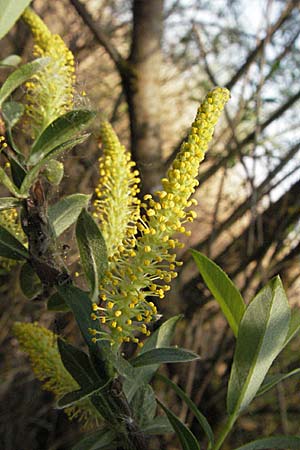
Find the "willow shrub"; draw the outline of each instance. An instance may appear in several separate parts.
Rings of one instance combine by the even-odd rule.
[[[192,254],[205,282],[220,306],[236,338],[236,345],[227,392],[227,407],[228,419],[219,435],[215,437],[213,429],[194,403],[175,383],[156,372],[161,364],[173,362],[188,362],[200,358],[194,352],[170,345],[180,316],[169,318],[151,334],[151,324],[159,319],[159,302],[166,294],[181,262],[176,259],[176,247],[181,247],[180,234],[189,234],[185,225],[196,217],[193,207],[197,203],[192,197],[197,185],[198,166],[203,159],[218,119],[229,97],[229,91],[218,87],[211,91],[200,106],[187,138],[162,182],[162,190],[138,200],[140,176],[128,152],[121,144],[109,123],[99,123],[103,153],[99,160],[99,183],[95,190],[94,201],[90,207],[90,196],[77,193],[64,197],[48,207],[47,194],[53,185],[58,186],[63,176],[63,164],[57,159],[87,138],[89,126],[96,120],[93,110],[74,109],[74,58],[60,37],[51,33],[41,19],[27,7],[28,1],[13,2],[6,1],[0,21],[0,35],[4,35],[20,15],[31,31],[34,39],[33,61],[20,66],[20,58],[10,54],[0,65],[13,69],[0,89],[3,134],[0,139],[4,168],[0,167],[0,180],[11,195],[0,199],[0,253],[2,270],[10,270],[13,265],[20,264],[20,287],[29,299],[41,298],[47,301],[48,309],[54,311],[72,311],[86,346],[84,351],[35,323],[15,323],[13,331],[21,347],[29,355],[35,374],[57,398],[57,408],[63,408],[71,419],[82,420],[92,431],[72,450],[105,449],[143,450],[147,448],[149,436],[174,432],[184,450],[200,450],[200,444],[189,428],[164,404],[157,398],[151,385],[152,378],[157,378],[171,388],[190,408],[204,433],[207,450],[216,450],[220,448],[239,415],[244,412],[253,399],[300,370],[269,378],[267,374],[271,364],[300,328],[299,312],[291,311],[279,277],[272,279],[247,306],[240,293],[224,272],[203,254],[192,250]],[[59,235],[75,223],[79,259],[88,290],[83,290],[76,285],[76,279],[57,250]],[[244,445],[238,449],[300,448],[300,437],[294,436],[266,437]],[[16,125],[20,124],[27,141],[32,143],[26,148],[19,148],[14,139]],[[123,351],[127,344],[136,345],[136,354],[131,360],[125,359]],[[23,102],[13,100],[15,91],[21,86],[26,92]]]

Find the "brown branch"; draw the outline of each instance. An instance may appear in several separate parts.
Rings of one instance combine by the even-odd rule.
[[[262,197],[268,193],[269,186],[272,181],[276,176],[292,158],[296,155],[300,148],[300,143],[298,143],[290,149],[285,156],[279,163],[269,174],[256,189],[256,200],[259,201]],[[250,207],[252,198],[251,196],[248,196],[246,200],[242,204],[238,205],[234,211],[221,223],[215,228],[214,233],[215,240],[220,234],[231,226],[241,217],[245,214]],[[202,248],[209,243],[211,237],[207,237],[196,246],[198,250]],[[274,186],[272,184],[271,188],[272,190]]]
[[[287,5],[278,19],[275,23],[269,30],[266,36],[262,39],[259,42],[253,51],[249,53],[249,54],[246,60],[240,67],[236,72],[229,82],[227,82],[226,86],[230,91],[233,87],[252,63],[260,52],[262,51],[267,41],[271,39],[272,37],[289,17],[296,6],[299,5],[299,0],[291,0]]]
[[[77,12],[93,34],[99,44],[103,47],[110,57],[114,63],[120,75],[120,76],[124,76],[125,60],[103,30],[101,29],[100,25],[95,22],[91,15],[86,8],[85,5],[78,0],[70,0],[70,3],[73,5]]]

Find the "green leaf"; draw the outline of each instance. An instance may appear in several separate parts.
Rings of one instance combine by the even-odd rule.
[[[49,219],[51,223],[57,237],[61,235],[68,227],[75,223],[77,219],[83,208],[87,207],[89,203],[91,196],[83,194],[74,194],[65,197],[53,205],[49,206],[48,211]]]
[[[98,320],[94,321],[91,317],[92,312],[92,304],[87,293],[76,287],[69,284],[66,284],[57,286],[57,290],[60,296],[62,296],[66,303],[73,312],[77,323],[84,339],[89,348],[89,350],[94,368],[101,378],[106,380],[114,375],[107,360],[106,355],[110,349],[110,344],[106,341],[101,341],[101,343],[92,343],[92,336],[89,330],[94,330],[100,335],[102,331]]]
[[[141,427],[141,430],[144,434],[149,435],[157,435],[169,433],[173,433],[174,431],[167,417],[163,416],[157,416],[149,423]]]
[[[287,336],[283,345],[283,348],[287,347],[286,346],[300,330],[300,310],[298,307],[297,309],[293,309],[291,312],[291,318],[290,322],[289,329]]]
[[[48,300],[47,305],[47,309],[50,311],[65,312],[70,311],[70,309],[68,305],[65,302],[62,296],[60,296],[56,291]]]
[[[6,128],[8,128],[8,126],[11,130],[18,122],[22,116],[24,112],[24,107],[25,106],[20,103],[13,101],[6,101],[2,106],[2,112],[4,119],[6,123]]]
[[[79,385],[81,387],[89,386],[93,386],[101,381],[99,377],[95,371],[87,354],[78,348],[75,347],[69,343],[59,338],[58,339],[58,348],[60,353],[61,359],[66,369],[72,376]]]
[[[11,54],[0,61],[0,67],[15,67],[15,68],[22,62],[22,58],[18,55],[15,54]]]
[[[269,449],[274,450],[272,449],[295,450],[300,450],[300,436],[274,436],[272,437],[262,438],[251,442],[241,446],[234,450],[260,450]]]
[[[25,161],[22,152],[18,148],[14,141],[12,133],[13,128],[18,122],[22,116],[24,112],[24,106],[20,103],[13,101],[5,102],[2,107],[2,114],[5,122],[6,130],[6,135],[8,143],[10,146],[18,156],[20,160],[16,160],[15,156],[10,153],[8,156],[10,161],[12,161],[21,166],[21,162]],[[22,170],[24,174],[23,179],[26,173],[24,166]],[[19,188],[21,183],[16,183]],[[13,178],[14,180],[14,173]]]
[[[284,289],[279,277],[275,277],[260,291],[248,306],[242,319],[240,324],[232,368],[228,387],[227,404],[227,410],[230,415],[236,415],[247,407],[256,394],[262,383],[268,370],[274,360],[281,351],[288,332],[290,319],[290,310]]]
[[[181,420],[177,418],[175,414],[164,405],[158,400],[159,404],[166,414],[181,444],[183,450],[200,450],[199,444],[196,438],[193,434]]]
[[[145,342],[145,344],[140,353],[141,354],[154,348],[166,347],[170,346],[171,341],[173,337],[175,330],[178,321],[182,319],[183,315],[178,315],[169,319],[160,326]],[[126,378],[123,387],[127,398],[130,402],[132,398],[138,387],[149,382],[159,367],[158,363],[153,365],[135,369],[135,373],[134,377],[130,377]]]
[[[201,275],[205,283],[218,303],[222,310],[235,336],[237,336],[239,324],[243,316],[246,307],[241,294],[227,275],[220,267],[203,254],[195,250],[191,250],[194,259]]]
[[[19,190],[25,178],[27,173],[23,166],[13,154],[9,154],[9,159],[11,166],[11,172],[13,181]]]
[[[91,296],[94,301],[97,301],[98,297],[99,284],[108,266],[106,244],[98,226],[90,215],[85,209],[83,209],[77,220],[76,227],[76,237],[79,250],[81,263],[88,283],[91,290]]]
[[[146,426],[147,424],[152,422],[154,418],[156,411],[157,406],[154,391],[150,385],[143,385],[138,388],[130,404],[134,416],[140,427]]]
[[[300,373],[300,368],[297,368],[288,373],[284,374],[275,374],[268,377],[268,375],[265,380],[265,381],[262,385],[258,391],[257,396],[261,395],[268,391],[278,384],[279,383],[292,376]]]
[[[118,446],[118,444],[113,442],[115,438],[115,434],[110,430],[100,430],[86,436],[81,440],[76,445],[72,447],[72,450],[115,450]]]
[[[0,183],[2,183],[9,191],[12,194],[16,197],[19,198],[25,198],[25,196],[21,194],[18,188],[11,180],[6,173],[2,167],[0,167]]]
[[[164,347],[152,349],[138,356],[131,361],[132,367],[140,367],[149,365],[166,363],[187,362],[195,360],[201,358],[195,353],[181,348],[173,347]]]
[[[12,197],[3,197],[1,198],[0,199],[0,211],[8,209],[15,208],[21,205],[20,200],[17,199]]]
[[[76,391],[70,392],[66,394],[61,398],[58,400],[57,404],[57,408],[60,409],[64,409],[69,407],[79,402],[80,401],[85,400],[101,391],[105,386],[101,383],[99,384],[86,386]]]
[[[200,412],[196,405],[187,395],[183,390],[169,379],[161,374],[157,374],[156,377],[161,380],[173,389],[176,393],[187,405],[194,415],[199,424],[205,433],[208,439],[211,446],[213,446],[214,440],[214,435],[210,425],[207,420],[205,416]]]
[[[92,345],[92,336],[89,330],[94,329],[100,331],[99,321],[95,321],[91,319],[92,309],[92,304],[89,297],[87,293],[76,287],[68,284],[63,284],[65,285],[57,286],[57,290],[60,296],[64,299],[66,303],[73,312],[78,325],[83,336],[87,344],[90,346]]]
[[[19,260],[28,259],[29,255],[27,250],[20,241],[13,236],[13,235],[0,225],[0,256],[2,256],[10,259]]]
[[[33,268],[30,263],[25,263],[22,267],[20,271],[20,286],[23,293],[28,299],[32,299],[42,292],[43,288],[42,284],[34,269]]]
[[[1,13],[0,20],[0,39],[2,39],[5,34],[10,30],[26,8],[30,4],[31,0],[20,0],[16,1],[8,0],[0,0],[0,9]]]
[[[59,146],[52,151],[43,159],[32,168],[27,174],[24,180],[20,189],[21,195],[26,198],[28,196],[30,188],[38,176],[40,171],[51,159],[56,158],[62,154],[63,152],[72,148],[76,145],[80,144],[86,140],[89,135],[85,134],[77,138],[70,140]]]
[[[0,90],[0,108],[4,101],[11,95],[13,91],[30,78],[37,72],[47,65],[49,61],[49,58],[39,58],[18,68],[11,74],[9,76],[3,84]]]
[[[49,153],[55,149],[57,149],[71,139],[75,138],[84,131],[95,116],[95,112],[87,110],[73,110],[61,116],[52,122],[42,133],[33,144],[28,161],[28,165],[34,165],[46,157]]]

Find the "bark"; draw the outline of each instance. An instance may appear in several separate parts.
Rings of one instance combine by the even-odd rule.
[[[160,129],[160,123],[161,119],[160,108],[161,101],[160,96],[160,71],[162,60],[161,44],[163,27],[163,0],[134,0],[133,5],[133,27],[131,51],[128,62],[133,78],[123,78],[129,110],[131,135],[131,149],[133,157],[137,163],[141,173],[144,192],[152,192],[159,186],[162,175],[162,149]]]
[[[131,151],[141,173],[142,183],[142,193],[153,192],[160,185],[160,181],[164,173],[162,161],[162,148],[160,128],[161,115],[160,110],[161,101],[160,96],[160,70],[162,62],[162,53],[161,46],[163,27],[163,0],[133,0],[133,26],[130,55],[127,59],[122,56],[98,23],[94,21],[83,3],[78,0],[70,0],[85,23],[90,29],[98,43],[104,48],[113,61],[122,81],[123,90],[126,97],[130,122],[131,142]]]

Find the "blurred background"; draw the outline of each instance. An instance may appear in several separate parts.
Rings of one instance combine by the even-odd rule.
[[[224,419],[226,389],[234,346],[234,338],[219,310],[202,283],[188,250],[192,246],[214,259],[235,281],[248,302],[267,280],[279,272],[293,307],[299,304],[300,196],[300,117],[299,110],[300,88],[300,21],[299,0],[152,0],[56,0],[51,2],[34,0],[32,6],[53,32],[61,35],[76,57],[76,106],[98,110],[100,119],[110,120],[122,141],[130,150],[141,171],[143,193],[155,191],[187,132],[201,100],[214,85],[227,86],[231,91],[231,99],[216,129],[214,140],[199,173],[200,185],[196,192],[198,217],[191,226],[192,234],[180,256],[184,263],[169,295],[159,306],[165,318],[182,312],[185,316],[177,330],[176,343],[201,354],[201,361],[183,365],[167,365],[163,370],[191,396],[217,431]],[[41,390],[40,383],[35,380],[28,363],[11,334],[13,321],[38,321],[43,325],[76,341],[79,337],[70,314],[48,314],[43,302],[32,304],[24,298],[16,281],[19,268],[15,265],[6,270],[3,264],[0,277],[0,360],[1,366],[0,405],[0,448],[4,450],[68,450],[81,434],[78,424],[69,422],[63,413],[53,409],[53,395]],[[240,418],[236,428],[223,448],[230,449],[263,435],[300,432],[300,404],[299,381],[293,378],[253,402],[249,412]],[[66,174],[60,189],[52,190],[49,202],[54,202],[62,195],[78,192],[92,193],[98,181],[98,158],[101,152],[97,143],[97,122],[89,141],[65,156]],[[20,21],[0,43],[0,59],[12,53],[21,55],[24,62],[31,60],[32,40],[26,26]],[[157,385],[161,397],[181,419],[190,425],[202,443],[206,441],[184,404],[163,386]],[[299,339],[295,339],[275,364],[273,372],[287,372],[299,366]],[[172,435],[158,441],[153,438],[150,446],[154,449],[176,450],[180,448]],[[62,244],[73,245],[74,233],[72,229],[63,238]],[[7,69],[1,69],[1,81],[8,75]]]

